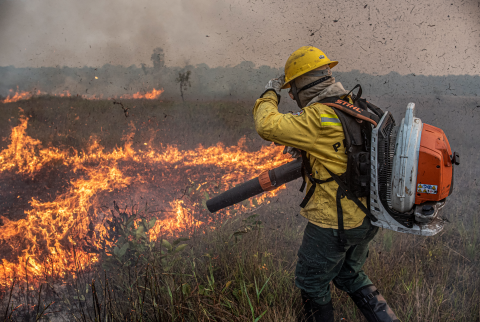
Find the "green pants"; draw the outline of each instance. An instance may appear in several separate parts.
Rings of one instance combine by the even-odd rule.
[[[352,293],[364,286],[373,284],[362,269],[368,254],[369,243],[374,237],[378,231],[378,227],[373,226],[366,217],[362,225],[353,229],[345,230],[347,241],[344,247],[340,245],[336,229],[322,228],[310,223],[306,226],[302,243],[298,253],[298,260],[295,275],[296,275],[295,282],[297,287],[301,290],[303,294],[320,305],[324,305],[331,300],[330,283],[332,279],[336,287],[348,293]]]

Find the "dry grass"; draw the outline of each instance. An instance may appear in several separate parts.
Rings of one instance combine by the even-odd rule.
[[[24,305],[12,317],[11,321],[20,321],[29,315],[32,321],[37,313],[44,311],[44,318],[57,315],[66,320],[101,321],[253,321],[264,313],[261,321],[295,321],[300,309],[299,294],[294,285],[295,254],[300,242],[304,221],[296,217],[286,220],[276,207],[283,208],[284,204],[278,203],[270,208],[266,206],[261,217],[268,218],[275,214],[281,216],[275,224],[282,223],[280,228],[272,228],[270,224],[257,230],[253,229],[236,241],[233,233],[244,228],[245,224],[238,218],[214,230],[196,235],[186,242],[189,246],[184,252],[173,255],[163,263],[150,256],[147,263],[126,267],[109,268],[105,271],[100,267],[88,272],[76,272],[77,278],[67,278],[63,286],[54,281],[30,291],[17,285],[14,290],[9,309],[2,307],[2,312],[9,312],[20,304],[36,305],[29,312]],[[440,235],[432,238],[423,238],[395,233],[385,230],[379,233],[375,239],[365,269],[402,321],[479,321],[479,280],[478,255],[469,253],[464,244],[470,245],[474,231],[464,231],[460,234],[450,227]],[[350,321],[364,321],[346,294],[332,287],[337,318],[343,317]],[[8,296],[7,291],[3,296],[5,306]],[[46,305],[55,300],[54,304],[45,310]],[[51,314],[60,310],[61,314]]]
[[[10,289],[0,290],[0,320],[13,321],[210,321],[254,321],[261,316],[260,321],[295,321],[300,309],[300,296],[294,285],[294,272],[297,252],[306,222],[297,213],[297,205],[301,199],[297,183],[292,183],[278,198],[256,211],[263,225],[246,218],[252,214],[239,215],[213,230],[200,231],[185,242],[188,246],[184,251],[168,255],[163,263],[158,256],[160,251],[167,251],[165,244],[156,244],[153,250],[144,253],[142,257],[147,259],[128,266],[110,266],[106,271],[100,265],[91,271],[78,271],[62,280],[46,277],[41,285],[16,284]],[[457,171],[455,192],[443,212],[450,222],[440,235],[427,238],[381,230],[373,242],[365,270],[402,321],[480,321],[480,237],[480,224],[476,211],[478,204],[476,197],[480,192],[473,178],[478,178],[478,171],[467,161]],[[114,146],[122,132],[120,124],[126,125],[131,119],[141,124],[156,115],[157,120],[165,114],[173,116],[174,122],[161,125],[165,129],[178,128],[177,137],[169,130],[164,130],[169,140],[187,147],[198,144],[197,140],[216,143],[218,135],[233,144],[247,130],[251,120],[244,105],[219,103],[211,107],[205,118],[223,117],[233,123],[238,118],[241,131],[229,133],[230,127],[222,126],[206,129],[192,120],[209,105],[199,105],[190,109],[176,103],[168,103],[160,109],[152,102],[133,102],[130,104],[143,104],[141,117],[128,119],[118,110],[119,123],[108,125],[108,119],[118,108],[107,102],[66,101],[47,98],[44,102],[44,112],[33,102],[22,103],[25,111],[36,111],[36,122],[55,117],[62,126],[61,117],[71,119],[67,111],[74,110],[84,119],[90,111],[98,111],[96,127],[85,129],[76,123],[67,123],[64,133],[74,133],[59,139],[74,137],[79,147],[90,132],[100,134],[107,129],[104,140]],[[344,318],[348,321],[365,321],[346,294],[332,287],[336,319]],[[39,137],[46,142],[51,140],[49,124],[44,121],[29,129],[33,137]],[[234,232],[250,227],[241,238],[235,238]],[[186,126],[198,132],[198,137],[190,138]],[[232,118],[229,113],[240,110],[243,117]],[[8,107],[12,116],[18,111],[17,105]],[[474,156],[479,154],[473,151],[462,151]],[[54,107],[66,113],[53,113]]]

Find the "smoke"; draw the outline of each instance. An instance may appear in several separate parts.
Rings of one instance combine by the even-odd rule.
[[[281,68],[291,52],[303,45],[314,45],[324,50],[331,59],[339,60],[338,71],[347,71],[356,69],[369,74],[388,74],[391,70],[404,75],[412,73],[428,75],[477,74],[480,8],[477,1],[447,2],[443,0],[411,1],[316,1],[302,0],[281,2],[277,1],[210,0],[198,1],[189,0],[139,1],[116,0],[100,1],[61,1],[47,0],[34,2],[2,0],[0,4],[0,66],[14,65],[18,67],[65,66],[74,67],[89,66],[146,64],[152,66],[150,57],[154,48],[159,47],[165,49],[165,65],[170,66],[196,65],[204,63],[211,67],[236,65],[243,61],[251,61],[256,64]]]
[[[313,45],[323,49],[329,58],[340,61],[333,71],[347,89],[361,83],[366,97],[378,100],[382,106],[404,106],[407,100],[427,102],[433,115],[438,115],[434,107],[438,101],[458,95],[471,98],[463,112],[466,116],[476,110],[480,78],[477,70],[480,41],[480,3],[472,0],[449,2],[438,0],[392,2],[368,0],[344,1],[272,1],[214,0],[192,1],[188,0],[134,1],[119,0],[70,2],[49,0],[31,2],[7,0],[0,0],[0,95],[7,96],[9,89],[31,90],[35,88],[47,93],[59,93],[67,89],[73,94],[115,96],[163,88],[162,100],[211,100],[247,100],[251,102],[261,93],[267,80],[280,74],[289,55],[300,46]],[[191,70],[190,87],[180,92],[178,76]]]
[[[150,63],[150,55],[154,47],[161,47],[167,50],[202,46],[201,41],[209,30],[210,15],[216,16],[218,9],[223,4],[210,1],[202,1],[202,5],[173,0],[157,2],[145,1],[96,1],[68,2],[48,0],[39,2],[29,2],[5,1],[1,3],[0,11],[10,13],[4,17],[0,34],[0,41],[2,45],[2,57],[0,65],[9,65],[34,67],[45,66],[68,66],[72,67],[89,66],[100,66],[108,63],[127,66],[144,62]],[[187,50],[175,59],[175,64],[181,64],[190,57]],[[176,44],[173,48],[169,44]]]

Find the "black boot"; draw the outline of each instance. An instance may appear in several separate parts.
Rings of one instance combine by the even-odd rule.
[[[357,306],[369,322],[401,322],[399,320],[391,309],[386,302],[384,298],[379,292],[376,287],[372,285],[368,285],[353,293],[354,294],[349,294]]]
[[[321,305],[311,301],[309,297],[302,294],[302,300],[304,308],[303,316],[298,321],[305,322],[334,322],[334,317],[332,301],[328,302],[327,304]]]

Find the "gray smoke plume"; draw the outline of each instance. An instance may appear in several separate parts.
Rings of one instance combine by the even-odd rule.
[[[392,71],[405,75],[412,73],[428,75],[477,74],[480,12],[478,1],[470,0],[446,2],[442,0],[408,1],[317,1],[303,0],[289,1],[191,0],[135,1],[119,0],[93,1],[24,1],[2,0],[0,4],[0,66],[33,67],[67,66],[72,67],[94,66],[99,67],[107,64],[127,66],[145,64],[152,66],[151,55],[154,48],[161,47],[165,52],[164,60],[166,67],[205,64],[211,67],[235,66],[244,61],[252,61],[256,66],[266,65],[281,69],[291,52],[303,45],[314,45],[325,51],[329,58],[341,61],[336,69],[343,72],[355,70],[374,75],[384,75]]]

